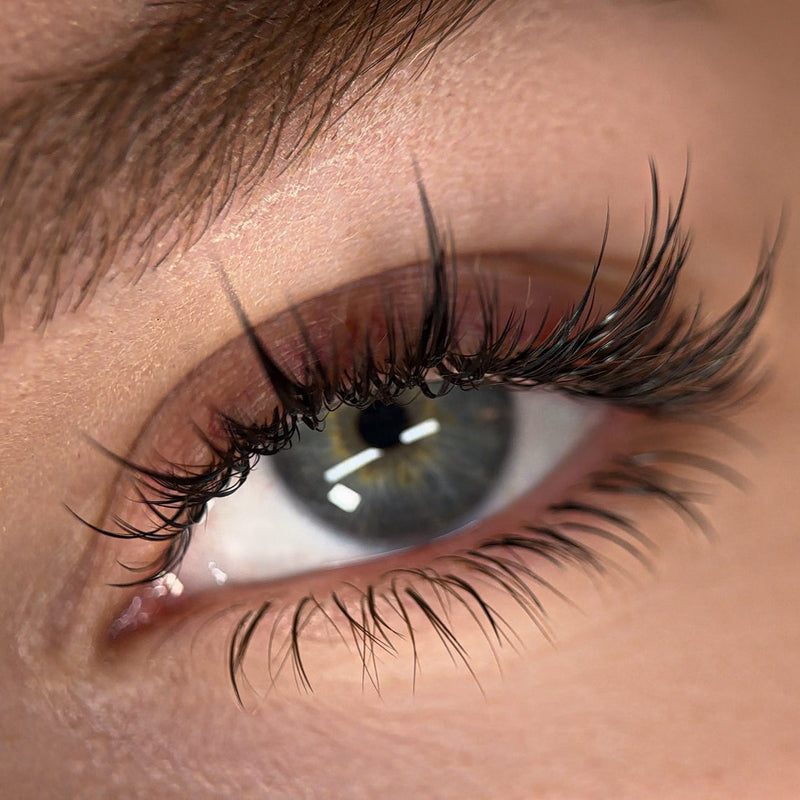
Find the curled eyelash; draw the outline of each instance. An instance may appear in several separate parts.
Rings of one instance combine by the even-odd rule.
[[[440,231],[422,183],[418,184],[429,249],[429,278],[419,322],[410,331],[388,299],[384,301],[385,341],[380,356],[367,331],[361,348],[344,364],[340,358],[326,362],[317,351],[298,313],[294,316],[306,349],[299,375],[290,374],[273,359],[223,273],[227,293],[277,403],[269,421],[248,425],[220,413],[225,442],[223,446],[198,431],[210,454],[209,464],[194,467],[174,465],[163,471],[107,453],[135,477],[136,499],[147,509],[150,525],[144,528],[114,516],[115,530],[85,524],[108,537],[163,542],[166,546],[155,562],[142,566],[122,565],[140,576],[123,585],[145,584],[162,578],[179,566],[191,542],[192,526],[203,518],[209,500],[234,494],[260,459],[290,446],[301,427],[320,431],[328,413],[343,405],[362,409],[377,401],[390,402],[413,387],[432,398],[454,389],[471,389],[487,383],[524,387],[549,386],[574,396],[600,399],[657,416],[721,408],[742,400],[760,384],[758,349],[747,347],[770,294],[775,248],[765,246],[751,284],[738,302],[713,322],[705,323],[699,303],[693,311],[672,312],[678,277],[686,261],[691,243],[679,226],[686,193],[686,181],[676,206],[669,205],[662,226],[659,185],[655,167],[651,162],[652,207],[637,261],[626,287],[610,311],[599,313],[594,305],[597,278],[603,259],[608,227],[586,289],[574,307],[544,335],[545,320],[533,335],[527,330],[525,313],[513,311],[504,320],[498,313],[497,286],[482,278],[477,282],[480,338],[467,352],[459,340],[458,290],[453,245]]]
[[[592,541],[609,544],[649,570],[657,546],[646,536],[631,517],[607,509],[609,499],[622,497],[655,501],[707,536],[713,531],[701,509],[707,485],[699,476],[714,477],[741,487],[743,479],[723,463],[705,456],[661,449],[620,457],[609,468],[593,473],[571,498],[551,505],[540,522],[520,525],[515,532],[492,537],[470,548],[439,557],[431,566],[391,569],[365,588],[348,583],[321,599],[309,593],[281,609],[270,599],[239,617],[228,644],[228,673],[237,702],[244,707],[244,689],[254,690],[245,672],[246,658],[267,619],[269,632],[261,650],[268,664],[268,692],[288,670],[299,690],[313,692],[313,678],[305,661],[303,644],[305,631],[322,620],[353,652],[361,667],[362,688],[369,686],[381,694],[380,667],[386,660],[398,657],[403,642],[411,646],[411,685],[415,688],[420,669],[420,621],[432,628],[449,659],[467,670],[480,689],[480,683],[465,645],[455,631],[453,619],[460,609],[465,612],[497,658],[499,648],[524,646],[512,622],[493,605],[492,591],[510,598],[548,641],[554,641],[545,600],[546,595],[571,605],[569,598],[542,574],[542,562],[561,568],[578,567],[592,582],[610,574],[627,575],[620,559],[611,557]],[[669,468],[677,466],[693,474],[678,474]]]

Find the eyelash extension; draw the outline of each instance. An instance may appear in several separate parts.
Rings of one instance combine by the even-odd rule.
[[[391,401],[412,387],[433,398],[456,388],[469,390],[488,383],[525,387],[547,386],[574,396],[596,398],[658,418],[717,412],[750,395],[761,383],[759,350],[748,346],[769,295],[776,247],[764,247],[753,281],[737,303],[711,323],[704,323],[701,307],[672,314],[678,277],[687,259],[691,241],[679,228],[686,192],[686,181],[676,206],[669,205],[662,226],[658,177],[651,161],[652,208],[633,273],[616,303],[603,315],[594,309],[596,281],[602,264],[609,224],[585,291],[573,308],[545,334],[546,318],[534,334],[527,332],[524,312],[500,318],[497,286],[481,278],[477,284],[480,335],[478,344],[464,351],[459,340],[459,295],[452,242],[440,232],[421,180],[418,185],[429,250],[429,279],[418,323],[410,331],[388,300],[384,301],[386,347],[380,357],[367,334],[357,355],[325,364],[297,312],[294,317],[306,349],[300,375],[290,374],[271,357],[223,272],[227,294],[277,402],[269,421],[251,426],[219,413],[226,444],[222,445],[199,432],[210,453],[210,463],[193,468],[177,464],[160,471],[104,451],[135,477],[134,492],[152,518],[148,529],[114,516],[115,530],[84,523],[107,537],[164,542],[165,548],[153,564],[125,567],[140,576],[125,585],[149,584],[176,570],[191,542],[192,526],[203,518],[209,500],[233,494],[260,460],[290,446],[301,427],[321,430],[327,414],[343,404],[362,409],[377,401]],[[610,567],[575,535],[595,535],[616,543],[642,562],[651,545],[632,522],[609,511],[600,502],[576,501],[550,507],[551,523],[521,527],[523,532],[485,543],[459,556],[462,567],[508,591],[547,636],[546,615],[533,585],[561,595],[513,556],[531,552],[554,563],[580,564],[587,572],[601,573]],[[331,599],[363,658],[364,678],[377,683],[371,664],[378,650],[391,652],[391,635],[402,635],[387,623],[386,613],[397,618],[417,657],[409,610],[421,611],[455,661],[467,662],[445,617],[419,589],[403,583],[397,571],[380,595],[369,586],[357,601],[358,616],[334,593]],[[670,472],[657,470],[657,456],[641,453],[620,461],[613,470],[592,475],[586,491],[601,496],[625,494],[656,499],[702,529],[706,527],[692,484],[676,485]],[[497,644],[512,637],[503,620],[462,577],[430,568],[412,573],[442,601],[477,604],[471,614]],[[311,688],[300,653],[301,632],[316,613],[331,614],[310,595],[294,607],[287,645],[275,663],[290,661],[299,684]],[[245,655],[258,626],[273,605],[269,602],[239,619],[229,647],[229,671],[239,703]],[[693,454],[676,453],[671,460],[732,480],[724,465]],[[669,465],[671,457],[661,452],[660,460]]]

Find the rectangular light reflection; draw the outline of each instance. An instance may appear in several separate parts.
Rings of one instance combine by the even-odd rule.
[[[437,419],[430,418],[401,432],[399,439],[401,443],[407,445],[438,433],[442,427]]]
[[[342,484],[337,482],[328,492],[327,497],[328,501],[347,513],[352,513],[359,507],[362,498],[358,493]]]

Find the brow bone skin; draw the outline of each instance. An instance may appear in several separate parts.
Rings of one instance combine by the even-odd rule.
[[[131,279],[198,240],[209,223],[250,190],[271,169],[283,168],[304,154],[319,135],[352,106],[378,89],[396,66],[418,58],[420,70],[441,44],[472,22],[493,0],[278,0],[184,0],[151,6],[152,17],[125,52],[60,75],[26,76],[19,93],[0,113],[0,319],[3,306],[30,304],[40,326],[61,310],[80,307],[103,277],[124,270]]]

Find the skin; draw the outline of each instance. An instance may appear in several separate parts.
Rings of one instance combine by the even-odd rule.
[[[800,220],[792,213],[785,221],[773,296],[760,328],[773,378],[764,392],[731,418],[758,443],[754,448],[717,440],[711,453],[749,478],[747,491],[715,484],[708,514],[718,535],[712,545],[676,529],[675,517],[657,508],[636,506],[637,521],[661,547],[654,573],[596,587],[569,570],[553,578],[582,613],[560,603],[549,609],[558,647],[552,647],[501,597],[496,603],[518,626],[526,648],[500,650],[501,675],[475,631],[463,633],[483,695],[464,669],[456,670],[428,627],[420,630],[423,673],[412,696],[407,653],[385,667],[382,696],[361,689],[358,665],[336,642],[315,641],[309,656],[317,676],[313,696],[297,691],[290,680],[244,713],[234,704],[223,661],[232,621],[137,632],[125,647],[110,647],[103,636],[124,602],[120,590],[105,585],[126,544],[104,544],[65,513],[63,503],[94,519],[112,502],[118,471],[87,441],[84,432],[115,452],[127,452],[156,409],[192,368],[241,332],[218,278],[221,264],[256,321],[357,278],[419,260],[426,248],[412,163],[416,158],[436,213],[448,223],[462,252],[539,252],[593,263],[608,209],[612,209],[610,286],[617,286],[637,253],[648,192],[647,159],[655,158],[666,194],[677,197],[691,155],[690,193],[684,217],[695,243],[678,298],[691,307],[698,296],[717,314],[744,291],[754,271],[761,243],[774,236],[782,210],[800,206],[800,102],[798,98],[800,10],[795,2],[636,3],[596,2],[499,2],[468,31],[440,51],[419,79],[402,67],[378,96],[356,108],[295,167],[260,184],[249,204],[215,223],[191,250],[133,284],[106,282],[89,304],[33,332],[25,309],[10,311],[0,355],[0,553],[3,570],[0,649],[0,783],[18,797],[78,796],[463,797],[791,797],[800,783],[800,628],[797,624],[800,504],[794,499],[796,454],[800,448],[797,307],[800,296]],[[140,10],[132,3],[113,12],[74,0],[67,16],[55,0],[39,0],[34,13],[21,1],[2,14],[0,41],[9,67],[67,64],[123,39]]]

